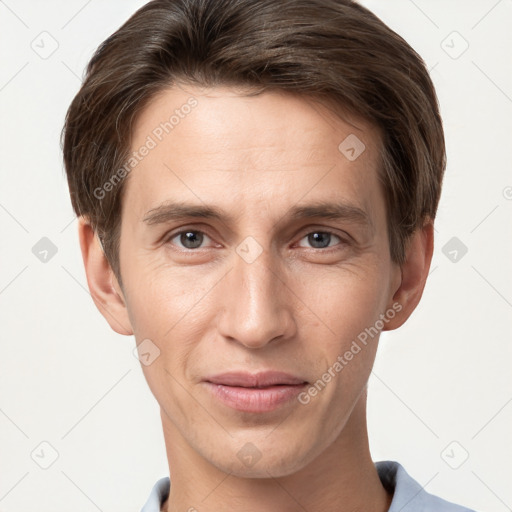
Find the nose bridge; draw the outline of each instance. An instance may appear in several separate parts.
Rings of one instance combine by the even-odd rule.
[[[227,338],[233,339],[250,348],[260,348],[277,338],[285,338],[291,335],[293,323],[289,308],[291,303],[286,297],[286,288],[279,273],[279,263],[269,249],[263,247],[251,237],[247,237],[236,249],[233,255],[233,267],[225,284],[226,288],[222,292],[227,299],[223,317],[220,326],[221,334]]]

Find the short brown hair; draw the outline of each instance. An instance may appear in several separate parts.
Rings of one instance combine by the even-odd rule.
[[[366,8],[350,0],[153,0],[142,7],[98,48],[88,65],[82,86],[68,110],[62,135],[63,154],[74,213],[87,217],[100,238],[111,267],[120,281],[119,242],[123,181],[99,200],[92,192],[103,186],[129,157],[132,130],[139,114],[157,93],[177,83],[192,84],[207,87],[220,85],[247,86],[260,92],[278,89],[328,101],[360,116],[379,128],[383,143],[379,173],[385,195],[391,258],[402,265],[409,236],[427,219],[435,219],[446,162],[444,135],[436,93],[423,60],[406,42]]]

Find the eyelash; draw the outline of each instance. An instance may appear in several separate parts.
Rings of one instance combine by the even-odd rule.
[[[301,247],[306,249],[315,250],[325,252],[330,252],[339,249],[338,245],[348,245],[348,240],[344,238],[335,232],[323,229],[316,229],[306,233],[301,237],[300,241],[307,237],[309,235],[314,233],[318,233],[327,234],[338,238],[341,242],[333,246],[329,246],[324,248],[306,247]],[[170,244],[173,239],[185,233],[191,232],[196,233],[200,233],[206,236],[211,239],[211,237],[204,231],[198,229],[186,228],[172,233],[165,237],[164,244]],[[205,249],[202,247],[194,249],[185,248],[179,249],[183,252],[197,252],[201,249]]]

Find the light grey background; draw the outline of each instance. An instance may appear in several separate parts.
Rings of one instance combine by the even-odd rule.
[[[0,276],[1,351],[0,364],[0,511],[139,511],[156,479],[168,473],[159,413],[133,352],[135,338],[116,335],[96,309],[88,293],[59,147],[59,137],[66,109],[79,88],[82,73],[95,48],[144,2],[136,0],[68,0],[54,1],[0,0],[0,140],[2,144],[0,202],[1,249]],[[511,168],[512,86],[512,1],[364,0],[365,4],[401,35],[424,57],[437,89],[446,131],[448,166],[436,227],[436,249],[427,286],[420,306],[405,326],[382,336],[377,363],[370,381],[369,424],[373,459],[397,459],[430,492],[481,511],[503,512],[512,508],[510,479],[512,404],[511,351],[512,312],[511,245],[512,181]],[[58,251],[48,251],[46,236]]]

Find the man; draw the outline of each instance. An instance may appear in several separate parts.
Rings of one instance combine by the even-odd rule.
[[[427,493],[395,462],[372,462],[366,428],[366,390],[381,330],[394,330],[405,322],[421,299],[433,251],[433,227],[446,161],[443,131],[434,88],[421,59],[406,42],[366,9],[347,0],[155,0],[145,5],[101,45],[89,64],[84,83],[69,109],[64,130],[64,156],[73,207],[80,217],[79,236],[88,283],[94,302],[116,333],[135,336],[145,377],[160,407],[170,475],[156,482],[143,511],[353,511],[468,511]]]

